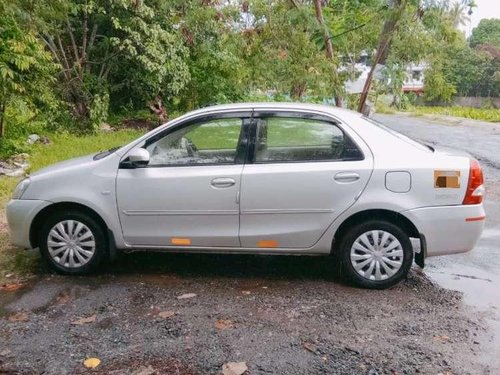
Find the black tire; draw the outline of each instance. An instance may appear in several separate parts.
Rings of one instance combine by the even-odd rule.
[[[413,261],[413,250],[409,237],[401,228],[394,224],[386,221],[378,220],[371,220],[356,225],[346,231],[340,240],[338,251],[338,255],[341,261],[342,272],[345,277],[356,285],[370,289],[386,289],[396,284],[406,276],[410,269]],[[354,267],[351,261],[351,249],[355,241],[363,234],[374,230],[383,231],[391,234],[398,240],[401,245],[403,253],[401,266],[395,274],[383,280],[375,280],[369,279],[359,274]]]
[[[51,269],[61,274],[68,275],[85,275],[94,272],[104,259],[108,251],[108,242],[105,233],[105,228],[91,216],[83,212],[76,210],[69,210],[52,213],[43,224],[40,229],[38,235],[38,241],[41,254]],[[49,234],[53,227],[59,223],[67,220],[72,220],[77,221],[83,224],[89,229],[92,234],[95,245],[94,253],[90,257],[87,262],[77,267],[71,267],[65,266],[57,262],[50,254],[48,247]]]

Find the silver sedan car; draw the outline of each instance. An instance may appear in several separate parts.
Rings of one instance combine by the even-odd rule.
[[[410,139],[354,112],[326,106],[291,103],[247,103],[211,107],[189,113],[165,124],[123,147],[63,162],[34,173],[19,183],[7,208],[7,215],[13,244],[27,248],[39,248],[50,266],[63,274],[86,274],[119,250],[158,250],[190,253],[199,252],[303,255],[334,255],[341,265],[344,274],[356,284],[370,288],[384,288],[394,285],[406,275],[414,260],[422,268],[426,257],[470,251],[483,231],[485,216],[482,201],[484,192],[482,171],[477,161],[462,152],[432,147]]]

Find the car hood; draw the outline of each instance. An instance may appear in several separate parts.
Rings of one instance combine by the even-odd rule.
[[[30,177],[34,177],[42,175],[50,174],[58,172],[65,170],[79,168],[84,168],[95,163],[94,158],[93,160],[94,154],[81,157],[71,159],[56,163],[45,168],[39,170],[31,174],[30,173]]]

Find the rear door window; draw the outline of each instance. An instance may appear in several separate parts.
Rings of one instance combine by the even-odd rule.
[[[320,120],[291,117],[268,117],[259,119],[257,125],[255,151],[255,163],[298,162],[345,160],[363,160],[362,154],[352,141],[339,127],[332,123]]]

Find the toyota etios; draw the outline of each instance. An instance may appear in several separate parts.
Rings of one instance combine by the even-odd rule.
[[[306,255],[323,255],[336,254],[346,275],[359,285],[371,288],[384,288],[393,285],[405,276],[414,260],[423,267],[425,257],[464,252],[473,248],[483,229],[485,214],[482,203],[484,190],[482,172],[478,162],[464,153],[431,147],[412,140],[356,113],[331,107],[292,103],[257,103],[216,106],[194,111],[165,124],[123,147],[63,162],[36,172],[19,183],[7,208],[7,215],[13,244],[27,248],[39,247],[44,257],[56,271],[67,274],[84,274],[92,270],[114,251],[124,249],[196,252]]]

